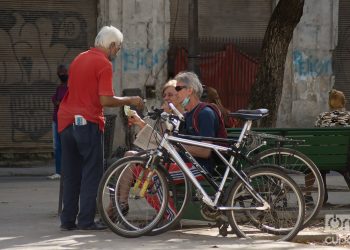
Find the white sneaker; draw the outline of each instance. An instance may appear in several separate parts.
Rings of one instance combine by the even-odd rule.
[[[59,176],[61,175],[56,173],[50,176],[48,176],[48,179],[55,180],[60,179],[61,176]]]

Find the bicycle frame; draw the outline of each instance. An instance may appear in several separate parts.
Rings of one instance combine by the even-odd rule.
[[[232,152],[233,148],[221,146],[209,143],[201,142],[193,140],[185,139],[170,135],[167,131],[163,137],[158,148],[158,154],[163,147],[172,157],[176,163],[199,191],[201,193],[203,202],[209,206],[216,209],[221,210],[265,210],[270,207],[268,203],[259,195],[249,183],[232,165],[234,161],[235,157],[231,154],[230,160],[228,162],[221,152]],[[186,164],[182,158],[176,150],[172,143],[177,143],[201,147],[210,149],[216,153],[224,164],[225,164],[226,168],[225,172],[214,198],[213,200],[204,189],[199,182],[188,168]],[[264,205],[257,207],[249,207],[244,208],[240,207],[218,207],[217,205],[221,195],[222,195],[224,187],[228,177],[230,170],[243,182],[248,191],[259,203]],[[238,149],[245,135],[246,131],[250,129],[252,121],[248,120],[245,124],[242,130],[239,138],[235,145]],[[191,157],[195,167],[201,169],[203,168],[194,160],[192,155],[186,150]]]

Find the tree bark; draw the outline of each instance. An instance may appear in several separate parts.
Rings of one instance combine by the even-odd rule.
[[[275,127],[277,118],[278,109],[281,99],[283,84],[283,80],[285,64],[289,44],[293,36],[293,32],[303,13],[304,0],[280,0],[274,10],[270,19],[264,38],[262,46],[262,50],[259,69],[257,75],[256,80],[252,88],[250,99],[250,106],[253,108],[268,108],[271,114],[260,122],[260,127]]]

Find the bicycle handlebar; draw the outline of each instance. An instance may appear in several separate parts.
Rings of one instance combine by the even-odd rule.
[[[181,121],[184,121],[184,117],[180,111],[178,111],[173,103],[169,102],[169,104],[168,104],[171,109],[171,111],[172,109],[177,116],[178,116]]]

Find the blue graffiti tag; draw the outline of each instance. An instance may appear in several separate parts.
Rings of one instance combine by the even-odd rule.
[[[165,59],[165,55],[166,51],[164,48],[159,49],[156,51],[146,48],[138,48],[136,49],[123,49],[122,53],[123,69],[125,71],[137,71],[141,69],[145,69],[150,70],[156,65],[162,62],[163,58]]]
[[[307,55],[299,50],[295,50],[293,53],[293,60],[294,72],[303,77],[313,77],[328,76],[332,75],[332,66],[331,55],[327,56],[322,59],[314,55]]]

